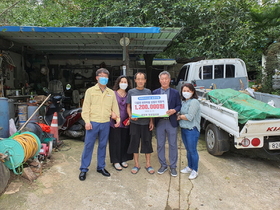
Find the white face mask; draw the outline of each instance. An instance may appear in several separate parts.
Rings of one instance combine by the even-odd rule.
[[[184,98],[187,99],[191,98],[193,94],[189,92],[184,92],[182,93]]]
[[[121,89],[125,90],[128,86],[128,84],[126,83],[119,83],[119,85],[120,89]]]

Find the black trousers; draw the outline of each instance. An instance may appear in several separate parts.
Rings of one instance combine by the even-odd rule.
[[[134,153],[139,153],[139,147],[141,147],[140,149],[140,153],[145,153],[145,154],[154,152],[153,151],[152,144],[152,131],[149,130],[149,125],[140,125],[132,123],[130,125],[130,140],[131,138],[130,144],[128,148],[128,152],[129,154]]]
[[[133,159],[133,154],[128,154],[127,152],[130,141],[129,128],[114,128],[110,127],[109,140],[109,149],[110,159],[111,163],[121,163]]]

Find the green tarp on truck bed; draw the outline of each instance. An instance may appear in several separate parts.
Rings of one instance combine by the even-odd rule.
[[[268,118],[280,118],[280,108],[275,108],[265,103],[255,99],[248,95],[242,92],[237,91],[232,89],[215,89],[207,93],[206,98],[212,102],[216,104],[220,104],[225,107],[234,111],[238,112],[238,121],[241,125],[245,123],[249,120],[260,120]]]

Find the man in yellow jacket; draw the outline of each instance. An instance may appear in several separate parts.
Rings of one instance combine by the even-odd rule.
[[[109,72],[106,68],[101,68],[96,71],[96,79],[98,82],[96,85],[90,88],[85,92],[85,96],[82,109],[82,117],[85,122],[86,136],[85,135],[84,149],[82,154],[79,179],[83,182],[86,178],[86,174],[90,165],[95,142],[98,136],[99,141],[97,155],[97,171],[103,175],[109,177],[110,174],[105,168],[106,148],[109,134],[110,126],[110,116],[113,111],[117,117],[115,126],[117,127],[120,125],[119,110],[118,104],[116,99],[115,94],[111,89],[106,86],[108,82]]]

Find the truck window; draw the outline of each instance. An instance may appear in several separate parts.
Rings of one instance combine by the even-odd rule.
[[[214,79],[219,78],[224,78],[224,65],[215,65],[214,68]]]
[[[227,64],[226,67],[226,78],[234,78],[235,76],[235,66],[231,64]]]
[[[212,65],[210,66],[203,66],[203,79],[212,79]]]
[[[183,66],[179,73],[177,80],[176,85],[180,82],[178,81],[183,81],[187,80],[189,69],[189,65],[185,66]]]

